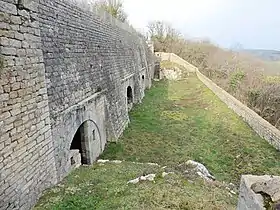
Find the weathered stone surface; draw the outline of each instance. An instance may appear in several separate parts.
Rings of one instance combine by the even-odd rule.
[[[252,190],[256,193],[265,193],[270,196],[272,201],[275,202],[280,201],[280,177],[272,177],[268,180],[263,181],[259,181],[255,183],[251,186]]]
[[[9,3],[4,1],[0,1],[0,11],[8,14],[12,14],[16,15],[17,13],[17,9],[15,4]]]
[[[266,210],[265,206],[264,199],[261,193],[259,192],[267,192],[267,193],[273,197],[271,197],[274,201],[278,201],[279,195],[279,181],[280,177],[275,177],[266,175],[262,176],[247,175],[243,175],[241,178],[238,206],[237,209],[240,210]]]
[[[145,88],[150,87],[154,69],[154,63],[152,54],[144,41],[130,30],[125,30],[125,25],[118,26],[110,21],[102,20],[90,11],[84,11],[78,1],[52,0],[0,0],[0,51],[2,59],[0,73],[0,209],[30,209],[34,204],[44,189],[58,182],[68,174],[73,168],[78,167],[81,163],[92,164],[103,150],[107,141],[114,141],[119,137],[129,122],[128,107],[142,100]],[[131,90],[131,96],[127,95],[128,86]],[[81,148],[77,148],[73,142],[78,142]],[[84,135],[75,138],[80,132]]]
[[[19,4],[22,10],[23,8],[25,9],[33,11],[37,11],[38,5],[39,0],[19,0]]]
[[[186,177],[191,179],[193,178],[200,177],[206,180],[207,181],[211,181],[215,180],[215,177],[211,175],[207,168],[202,164],[198,162],[192,160],[188,160],[188,161],[177,166],[178,169],[184,173]]]
[[[182,75],[182,71],[178,68],[176,67],[173,69],[162,69],[163,78],[165,78],[169,80],[177,80],[181,79]]]
[[[8,47],[1,46],[1,48],[0,49],[2,54],[5,55],[16,55],[16,48]]]

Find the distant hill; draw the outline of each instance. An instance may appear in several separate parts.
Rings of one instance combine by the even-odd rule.
[[[252,49],[244,49],[246,50],[242,50],[242,52],[245,52],[257,57],[261,58],[262,60],[269,61],[280,61],[280,51],[274,50],[268,50]]]

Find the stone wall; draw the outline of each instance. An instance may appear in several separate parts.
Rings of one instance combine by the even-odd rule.
[[[55,169],[55,163],[52,137],[45,72],[38,16],[38,5],[31,2],[19,4],[14,0],[0,0],[0,47],[1,57],[0,78],[0,209],[29,209],[36,200],[38,195],[46,188],[52,185],[57,181]]]
[[[140,103],[145,94],[144,90],[150,87],[154,73],[154,57],[146,43],[136,35],[135,31],[126,25],[118,22],[106,14],[98,14],[89,7],[87,1],[71,0],[0,0],[0,44],[1,48],[0,61],[0,209],[30,209],[34,204],[44,189],[60,181],[73,169],[82,163],[91,164],[104,149],[106,142],[117,140],[129,122],[128,112],[134,103]]]
[[[255,131],[260,136],[266,140],[277,149],[280,150],[280,131],[268,122],[261,117],[256,113],[231,95],[224,90],[218,86],[208,78],[201,73],[197,70],[197,75],[200,80],[210,89],[225,103],[237,114],[242,117],[244,121],[248,123]]]
[[[267,209],[266,207],[267,203],[266,203],[262,194],[268,195],[273,202],[271,209],[280,209],[280,177],[274,177],[266,175],[265,176],[243,175],[241,179],[239,198],[237,210],[262,210]],[[196,72],[198,78],[211,90],[230,108],[237,114],[242,117],[244,121],[248,123],[260,136],[268,141],[272,145],[277,149],[280,150],[280,131],[273,126],[268,122],[261,117],[256,113],[224,90],[218,86],[212,81],[204,75],[194,66],[186,61],[185,61],[191,70]],[[182,65],[181,59],[177,59],[178,56],[174,56],[170,53],[157,53],[155,54],[163,60],[169,60],[176,63]]]
[[[144,95],[145,88],[151,86],[151,80],[153,76],[153,66],[152,53],[144,41],[130,31],[124,30],[113,22],[104,20],[94,13],[94,11],[85,11],[82,5],[77,1],[51,0],[41,0],[39,5],[40,17],[40,27],[43,53],[46,70],[47,85],[52,129],[52,135],[54,140],[58,177],[63,179],[70,167],[69,150],[72,141],[76,131],[83,122],[87,120],[93,120],[97,125],[98,131],[102,141],[100,149],[95,156],[101,153],[107,140],[114,141],[121,135],[129,120],[127,102],[126,98],[128,85],[133,90],[133,103],[141,102]],[[101,96],[91,100],[92,95],[97,93]],[[94,113],[89,110],[100,110]],[[75,106],[79,102],[79,107]]]
[[[156,52],[156,56],[160,57],[163,60],[169,60],[176,63],[182,65],[184,62],[187,69],[188,67],[192,71],[196,72],[199,79],[211,90],[230,108],[238,115],[242,117],[244,121],[248,123],[256,132],[260,136],[266,140],[277,149],[280,150],[280,131],[252,110],[217,85],[203,74],[199,72],[198,68],[189,63],[178,56],[172,53],[166,53]]]
[[[165,60],[167,60],[178,64],[184,67],[188,70],[190,71],[188,72],[196,72],[196,67],[195,67],[180,57],[173,53],[155,52],[156,56],[160,58],[160,59],[164,61]]]

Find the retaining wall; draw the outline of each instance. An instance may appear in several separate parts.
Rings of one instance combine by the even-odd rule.
[[[173,53],[168,53],[156,52],[155,54],[163,60],[167,60],[183,65],[187,68],[189,68],[192,72],[196,72],[198,78],[211,90],[230,108],[238,115],[242,117],[244,121],[248,123],[255,131],[257,134],[266,140],[278,150],[280,151],[280,131],[275,127],[252,110],[224,90],[217,85],[211,80],[204,75],[194,66]]]

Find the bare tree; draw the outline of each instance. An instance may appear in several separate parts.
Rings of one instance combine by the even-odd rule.
[[[151,40],[154,42],[156,52],[157,51],[170,52],[174,52],[174,44],[178,42],[180,38],[181,34],[168,23],[161,21],[153,21],[148,24],[148,32]]]
[[[125,22],[127,19],[127,15],[124,10],[123,3],[121,0],[97,0],[94,2],[94,6],[109,13],[110,14],[114,17],[122,22]]]

